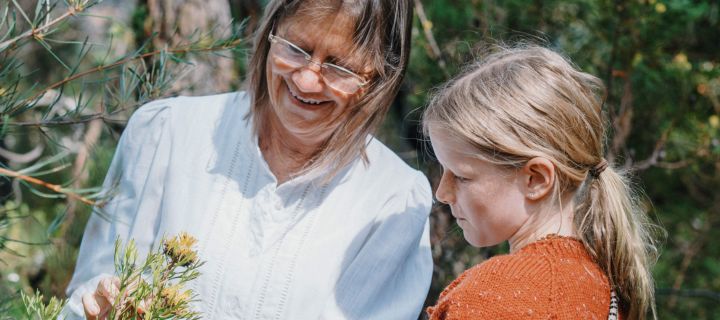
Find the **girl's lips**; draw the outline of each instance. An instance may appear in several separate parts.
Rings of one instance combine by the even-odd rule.
[[[464,229],[464,225],[467,224],[467,220],[466,220],[463,218],[456,218],[456,224],[460,227]]]

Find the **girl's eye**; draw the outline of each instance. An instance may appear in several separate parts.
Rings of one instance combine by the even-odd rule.
[[[469,181],[469,179],[464,177],[458,176],[453,174],[454,177],[457,182],[462,183]]]

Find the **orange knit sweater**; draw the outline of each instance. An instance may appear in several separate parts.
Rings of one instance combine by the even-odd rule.
[[[556,236],[550,236],[523,247],[516,253],[494,257],[464,272],[442,292],[436,305],[427,309],[430,320],[443,319],[608,319],[610,300],[610,287],[607,277],[597,264],[593,262],[581,242],[571,238]]]

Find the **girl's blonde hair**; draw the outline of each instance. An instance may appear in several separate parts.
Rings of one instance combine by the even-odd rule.
[[[602,111],[605,89],[601,79],[580,71],[561,55],[548,49],[529,44],[513,48],[501,48],[471,66],[437,92],[424,112],[423,125],[427,136],[430,126],[442,128],[476,149],[476,156],[486,161],[509,168],[520,168],[533,157],[543,157],[553,162],[557,176],[550,203],[562,206],[561,199],[574,194],[575,204],[574,224],[578,234],[589,253],[607,274],[611,285],[621,298],[621,310],[632,319],[644,319],[649,309],[655,317],[653,281],[650,270],[658,252],[649,231],[650,224],[640,204],[640,198],[630,185],[626,173],[609,166],[598,175],[592,175],[592,169],[603,162],[607,122]]]

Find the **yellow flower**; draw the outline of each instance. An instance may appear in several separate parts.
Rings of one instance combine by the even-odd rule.
[[[717,115],[713,115],[709,117],[709,122],[712,127],[717,128],[720,126],[720,117]]]
[[[433,23],[430,21],[424,21],[424,23],[422,23],[422,25],[425,31],[431,30],[433,26]]]
[[[642,53],[637,52],[634,56],[632,61],[632,65],[635,66],[636,66],[642,62],[643,61],[643,57]]]
[[[687,63],[688,61],[688,60],[687,56],[683,53],[679,53],[673,58],[673,62],[680,64],[683,63]]]
[[[688,58],[686,54],[682,53],[677,53],[674,57],[672,61],[675,66],[681,70],[686,71],[688,71],[692,69],[692,65],[688,60]]]
[[[666,12],[667,10],[667,6],[663,3],[657,3],[655,6],[656,13],[657,12],[661,14]]]
[[[172,286],[168,287],[162,289],[161,294],[162,301],[165,307],[172,310],[172,313],[178,316],[184,314],[188,312],[187,308],[189,304],[192,297],[192,290],[184,290],[181,284],[177,284]]]
[[[176,237],[164,240],[164,252],[173,262],[186,267],[198,260],[197,253],[192,247],[197,243],[197,239],[187,233],[183,232]]]

